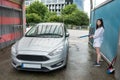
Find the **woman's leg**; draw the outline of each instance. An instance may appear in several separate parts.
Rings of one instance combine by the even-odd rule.
[[[99,63],[101,58],[100,49],[99,47],[96,47],[96,51],[97,57],[97,63]]]

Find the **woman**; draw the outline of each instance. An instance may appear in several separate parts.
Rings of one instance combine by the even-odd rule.
[[[104,27],[103,20],[102,19],[98,19],[96,23],[96,30],[93,36],[92,34],[91,36],[89,37],[94,39],[93,47],[94,46],[95,47],[97,56],[97,60],[95,64],[95,66],[100,66],[100,58],[101,60],[100,48],[103,41]]]

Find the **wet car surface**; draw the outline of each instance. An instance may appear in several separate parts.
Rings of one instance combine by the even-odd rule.
[[[88,34],[88,31],[76,30],[69,30],[70,36],[69,56],[67,66],[68,67],[64,68],[50,72],[46,73],[40,72],[34,72],[22,71],[18,71],[14,69],[13,68],[10,62],[11,62],[10,53],[10,47],[6,48],[2,50],[0,50],[0,80],[115,80],[113,74],[109,75],[106,73],[107,65],[105,62],[101,62],[102,67],[94,67],[93,64],[95,60],[95,52],[93,48],[88,45],[88,38],[84,38],[80,39],[78,38],[79,36]]]
[[[40,71],[47,72],[61,68],[67,65],[66,63],[67,61],[69,47],[69,43],[68,40],[69,34],[66,29],[63,23],[52,23],[46,22],[48,23],[40,23],[33,27],[18,41],[12,46],[11,51],[12,64],[14,68],[18,70],[35,71]]]

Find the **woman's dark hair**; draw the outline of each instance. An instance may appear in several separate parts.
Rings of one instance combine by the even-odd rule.
[[[96,29],[100,28],[101,27],[105,28],[104,27],[103,19],[101,18],[102,19],[97,19],[96,25]],[[97,23],[99,20],[101,23],[99,26]]]

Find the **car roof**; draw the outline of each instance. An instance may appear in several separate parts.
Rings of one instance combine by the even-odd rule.
[[[54,22],[47,22],[45,23],[40,23],[36,25],[64,25],[64,23]]]

